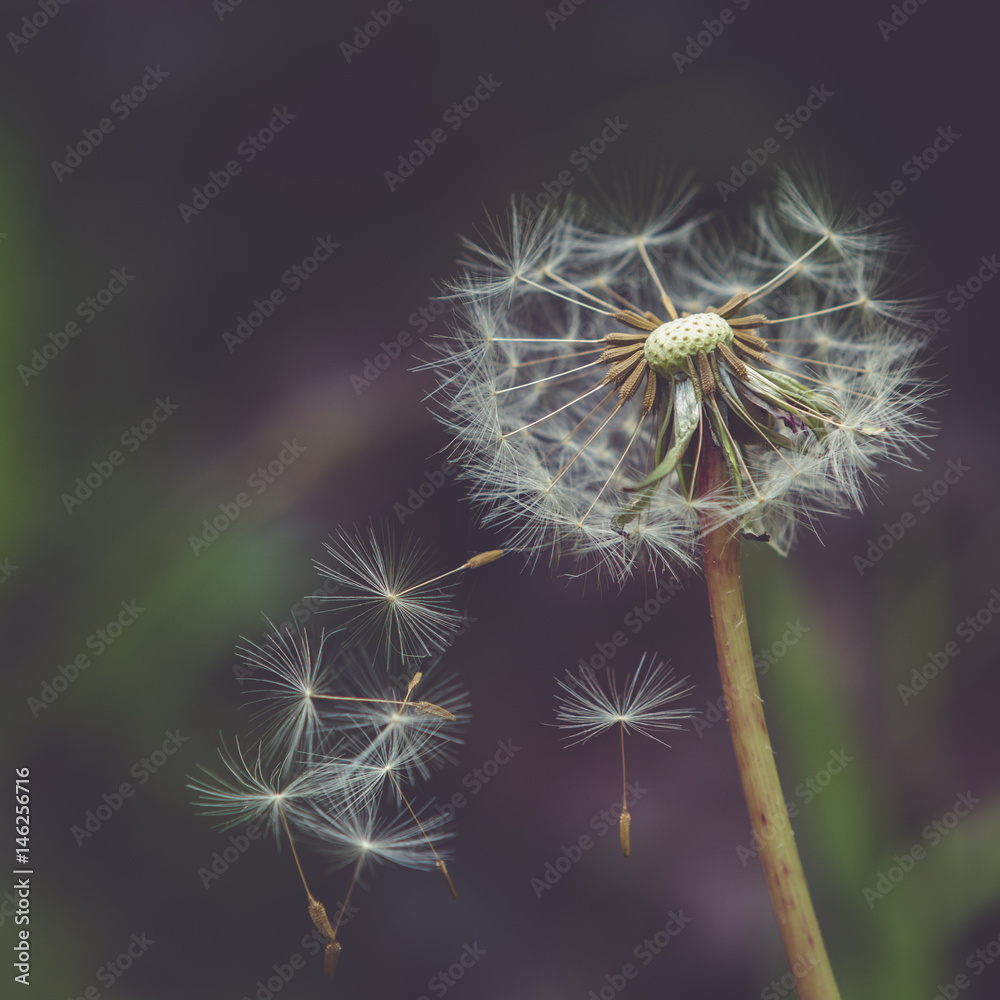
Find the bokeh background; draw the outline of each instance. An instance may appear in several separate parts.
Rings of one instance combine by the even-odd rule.
[[[551,722],[556,675],[605,643],[656,584],[636,579],[619,595],[505,558],[468,582],[460,601],[477,623],[448,652],[471,694],[475,718],[459,761],[431,790],[444,800],[506,740],[521,749],[456,816],[455,903],[434,876],[386,870],[360,898],[333,985],[301,943],[310,930],[290,854],[258,841],[206,888],[199,874],[230,842],[191,808],[187,777],[250,722],[234,669],[238,637],[260,638],[263,613],[279,623],[318,585],[311,563],[336,527],[385,522],[442,462],[443,433],[425,410],[420,341],[447,329],[435,298],[459,251],[458,242],[519,192],[535,197],[565,169],[584,193],[646,164],[693,171],[707,208],[743,213],[783,167],[820,163],[846,205],[868,205],[901,181],[885,217],[912,243],[899,294],[924,297],[939,327],[928,371],[941,385],[934,452],[916,469],[892,468],[864,515],[828,519],[785,560],[748,546],[746,579],[755,650],[775,652],[792,622],[802,634],[760,677],[780,771],[798,815],[793,822],[844,997],[1000,996],[1000,808],[997,796],[997,596],[996,283],[958,291],[998,251],[994,47],[984,8],[971,3],[781,4],[720,3],[402,3],[364,48],[344,49],[385,2],[7,2],[2,5],[0,199],[3,698],[3,870],[11,870],[14,767],[31,771],[31,983],[10,996],[268,999],[267,979],[299,953],[308,961],[275,996],[439,997],[431,979],[476,942],[486,953],[448,992],[483,999],[605,996],[636,947],[680,911],[692,922],[623,989],[629,998],[791,996],[788,972],[758,864],[741,856],[751,837],[725,722],[677,733],[671,750],[634,741],[630,766],[647,793],[633,811],[633,857],[623,861],[612,833],[539,899],[531,884],[617,795],[614,738],[564,750]],[[624,667],[656,649],[692,680],[705,720],[721,695],[702,581],[689,577],[617,657]],[[478,528],[451,478],[404,525],[434,546],[443,569],[496,542]],[[384,177],[483,76],[501,84],[406,181],[391,190]],[[246,341],[230,349],[224,338],[322,238],[340,244]],[[219,537],[195,555],[188,540],[293,440],[303,449]],[[33,703],[125,602],[144,609],[49,705]],[[905,704],[896,688],[979,612],[978,630],[934,680]],[[781,148],[724,206],[715,185],[772,135]],[[863,894],[917,843],[927,855],[874,906]],[[126,780],[135,794],[88,839],[71,832]],[[126,460],[79,506],[62,498],[117,448]],[[178,208],[234,158],[242,170],[195,216]],[[834,95],[789,139],[775,125],[822,85]],[[628,125],[584,172],[569,158],[601,134],[607,117]],[[119,439],[166,399],[177,408],[132,452]],[[53,167],[104,117],[115,126],[71,171]],[[134,276],[88,324],[76,307],[108,286],[114,268]],[[276,109],[289,112],[286,127],[249,162],[239,145],[268,124]],[[153,942],[111,986],[97,976],[134,938]],[[916,178],[904,169],[943,129],[960,137]],[[141,786],[133,769],[173,732],[184,741]],[[0,881],[5,984],[13,979],[9,874]],[[123,119],[112,103],[152,69],[159,81]],[[871,567],[856,560],[905,513],[910,524]],[[25,367],[74,318],[81,332],[30,375]],[[810,802],[801,783],[818,778],[834,753],[851,760]],[[715,21],[723,30],[687,65],[674,58]],[[311,869],[327,900],[341,898],[346,879]],[[390,343],[403,348],[375,380],[366,366]],[[962,794],[978,803],[952,827],[948,816]],[[915,494],[939,484],[934,504],[915,505]]]

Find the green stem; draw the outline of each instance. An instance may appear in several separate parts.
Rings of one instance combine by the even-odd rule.
[[[713,528],[703,522],[703,558],[723,690],[740,775],[759,854],[784,945],[801,1000],[840,1000],[814,910],[782,793],[767,730],[755,672],[743,599],[738,524],[731,523]],[[700,494],[729,486],[729,475],[723,454],[710,440],[702,451],[698,489]]]

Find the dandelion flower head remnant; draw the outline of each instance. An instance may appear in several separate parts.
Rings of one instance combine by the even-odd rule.
[[[495,225],[489,241],[466,243],[470,254],[451,289],[459,309],[457,328],[436,343],[437,401],[489,523],[508,532],[506,544],[537,560],[541,554],[590,556],[622,579],[637,565],[692,564],[702,529],[730,522],[785,554],[800,521],[810,522],[818,511],[860,506],[879,459],[907,463],[928,430],[922,409],[932,390],[917,376],[917,357],[926,339],[913,331],[914,305],[884,296],[896,248],[886,231],[846,221],[815,184],[808,190],[784,176],[770,202],[757,208],[741,228],[692,211],[692,189],[634,211],[600,208],[572,201],[534,217],[514,204],[508,226]],[[698,489],[698,466],[709,447],[720,450],[729,474],[725,489]]]

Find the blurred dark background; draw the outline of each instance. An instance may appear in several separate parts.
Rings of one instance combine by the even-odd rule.
[[[236,646],[318,589],[311,562],[336,527],[384,521],[442,462],[443,433],[425,410],[420,341],[447,328],[434,300],[467,235],[518,192],[536,197],[566,169],[580,192],[652,163],[693,171],[707,207],[744,212],[782,166],[821,163],[847,205],[893,200],[885,216],[913,245],[899,293],[925,298],[939,328],[928,370],[941,385],[934,452],[917,470],[891,468],[865,515],[828,519],[786,559],[749,549],[745,574],[755,649],[774,656],[760,682],[801,851],[844,997],[931,998],[950,984],[968,999],[1000,994],[1000,808],[997,801],[998,593],[994,284],[965,285],[998,252],[993,38],[982,5],[735,3],[525,3],[108,2],[4,2],[0,184],[0,432],[5,797],[0,842],[11,851],[14,767],[31,768],[31,981],[27,994],[48,998],[268,998],[267,979],[299,953],[307,962],[280,991],[281,997],[440,997],[433,979],[475,943],[487,953],[449,991],[457,998],[606,997],[637,947],[680,911],[692,921],[623,988],[629,998],[790,996],[787,969],[758,863],[736,850],[751,837],[725,722],[677,733],[671,750],[634,740],[630,767],[647,794],[633,809],[633,855],[624,862],[612,833],[538,899],[532,884],[617,796],[615,738],[564,750],[551,722],[556,674],[593,653],[656,588],[638,579],[618,595],[507,559],[484,570],[461,593],[475,624],[448,653],[471,692],[475,718],[460,760],[431,790],[444,800],[506,740],[522,749],[457,815],[456,903],[433,875],[385,870],[360,897],[333,985],[301,943],[310,929],[290,854],[258,841],[206,888],[198,872],[231,843],[192,808],[186,778],[249,722],[233,670]],[[720,693],[703,585],[690,577],[619,655],[623,667],[656,649],[692,680],[706,720]],[[436,546],[443,569],[496,542],[476,527],[459,484],[449,479],[404,525]],[[491,94],[400,184],[384,178],[485,77]],[[339,245],[243,342],[225,337],[313,251],[320,239]],[[282,470],[217,539],[193,553],[190,540],[271,461]],[[723,207],[716,185],[770,136],[781,148]],[[896,688],[952,640],[961,652],[906,704]],[[126,780],[135,792],[91,837],[71,832]],[[788,139],[775,129],[816,87],[833,95]],[[864,896],[917,843],[927,852],[882,900]],[[609,117],[627,126],[582,172],[570,157],[601,134]],[[184,741],[141,786],[133,769],[173,733]],[[118,449],[123,459],[79,504],[73,492]],[[341,899],[347,880],[307,861],[327,900]],[[0,886],[4,955],[14,946],[9,875]],[[958,137],[924,171],[911,160],[949,129]],[[193,200],[233,160],[239,167],[206,203]],[[140,957],[116,979],[106,970],[131,944]],[[810,798],[833,753],[852,759]],[[258,150],[240,145],[273,122],[283,128]],[[387,23],[351,52],[374,9]],[[105,119],[104,135],[86,156],[72,152]],[[94,636],[122,613],[124,626],[110,645]],[[400,349],[385,370],[370,367],[386,344]],[[961,794],[979,800],[964,819],[951,813]],[[801,637],[781,655],[782,636],[797,622]],[[981,612],[969,643],[955,631]],[[91,664],[64,684],[79,653]],[[859,564],[874,540],[880,559]]]

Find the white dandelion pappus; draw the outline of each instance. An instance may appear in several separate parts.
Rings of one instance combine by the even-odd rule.
[[[315,562],[318,572],[338,585],[338,593],[315,595],[345,617],[348,626],[360,639],[373,640],[388,660],[394,655],[403,659],[427,657],[443,649],[462,623],[462,617],[451,608],[452,595],[439,576],[430,578],[429,552],[408,538],[398,542],[387,532],[381,540],[373,529],[366,535],[341,529],[324,546],[331,558],[329,563]]]
[[[860,506],[879,459],[905,462],[923,447],[923,406],[933,393],[918,377],[916,357],[926,339],[913,333],[914,304],[882,297],[893,242],[882,231],[848,222],[821,194],[806,194],[785,177],[772,204],[754,214],[746,231],[732,234],[719,219],[680,220],[691,191],[631,222],[572,202],[526,222],[516,207],[496,250],[467,244],[472,256],[450,290],[459,310],[457,330],[434,344],[439,385],[433,396],[488,524],[508,531],[507,547],[520,549],[530,560],[567,554],[595,558],[621,580],[640,564],[691,565],[704,526],[736,521],[743,532],[787,553],[797,524],[820,511]],[[729,486],[707,493],[698,491],[699,461],[706,446],[720,449],[729,472]]]
[[[311,797],[322,799],[330,804],[377,802],[387,789],[398,802],[403,798],[402,788],[431,777],[431,766],[435,755],[442,752],[440,744],[435,742],[432,734],[424,730],[416,730],[405,733],[394,727],[369,734],[360,731],[347,734],[334,753],[320,756],[310,763],[303,784]]]
[[[470,718],[468,693],[460,684],[457,675],[440,666],[440,656],[423,665],[424,669],[408,677],[388,674],[360,650],[349,650],[342,655],[341,678],[344,690],[335,695],[321,696],[326,724],[339,732],[364,731],[372,739],[394,730],[403,741],[417,741],[429,767],[438,767],[455,760],[451,749],[463,743],[462,730]]]
[[[613,668],[607,669],[607,691],[590,668],[582,668],[576,675],[568,670],[566,679],[558,681],[561,692],[556,695],[559,706],[556,713],[557,725],[568,732],[569,746],[581,743],[616,726],[620,726],[625,733],[635,732],[664,743],[654,732],[682,728],[681,722],[693,715],[689,709],[666,707],[692,691],[686,679],[676,679],[665,663],[650,656],[648,668],[645,654],[623,688],[619,691]]]
[[[220,817],[222,830],[246,823],[263,823],[264,830],[279,839],[286,821],[303,807],[311,792],[305,787],[309,772],[303,771],[289,778],[282,767],[267,769],[261,744],[257,744],[248,762],[237,742],[235,754],[222,747],[218,751],[227,772],[220,777],[203,766],[204,778],[193,778],[186,786],[199,794],[195,801],[202,814]]]
[[[644,654],[623,691],[618,690],[613,669],[608,670],[606,692],[590,668],[581,668],[577,676],[567,670],[567,679],[558,682],[563,691],[557,694],[556,726],[569,731],[570,745],[578,744],[617,726],[619,730],[622,771],[622,799],[619,823],[620,843],[623,856],[627,858],[631,853],[631,815],[628,808],[628,789],[626,775],[625,734],[635,732],[651,738],[668,747],[654,732],[662,730],[681,728],[680,721],[694,714],[688,709],[665,707],[692,690],[686,679],[676,680],[664,663],[651,658],[647,669]]]
[[[352,864],[359,865],[359,875],[379,865],[395,865],[423,870],[435,870],[444,852],[438,848],[442,841],[452,835],[444,826],[444,816],[436,815],[417,820],[406,810],[391,816],[380,814],[374,803],[368,802],[356,808],[343,810],[314,808],[306,825],[310,833],[317,841],[322,852],[336,869]]]
[[[324,656],[324,647],[331,634],[322,632],[317,642],[311,644],[308,635],[299,628],[295,635],[280,631],[268,620],[269,629],[261,645],[244,639],[244,645],[237,648],[244,665],[253,672],[251,689],[257,692],[256,700],[261,706],[257,714],[267,728],[263,742],[269,755],[282,758],[282,769],[289,770],[296,761],[313,754],[321,748],[329,737],[320,713],[321,704],[315,697],[330,693],[333,675],[328,656]]]

